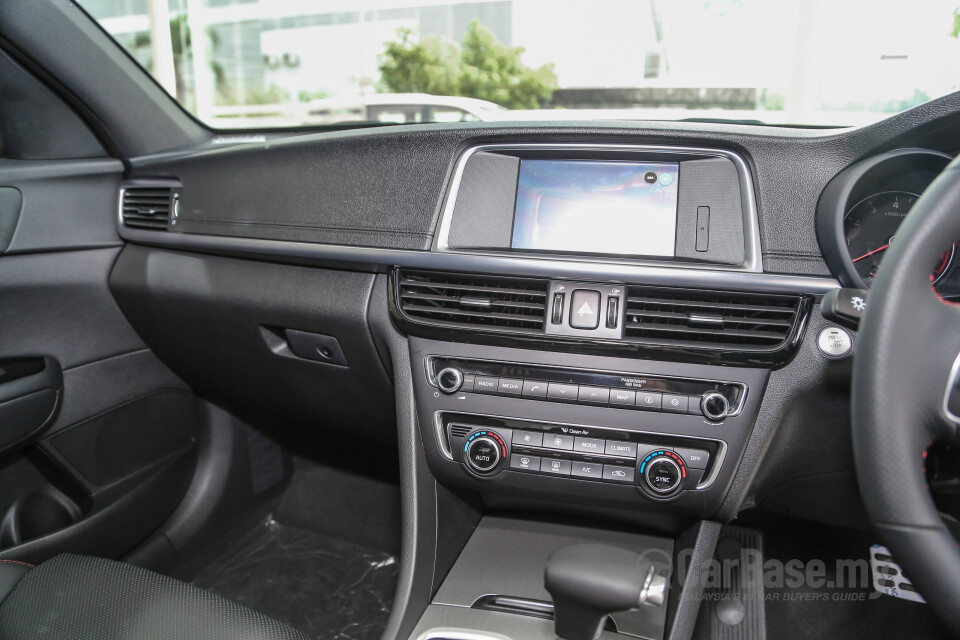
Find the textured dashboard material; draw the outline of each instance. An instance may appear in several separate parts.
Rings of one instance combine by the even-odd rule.
[[[960,95],[954,94],[928,103],[870,126],[852,129],[810,130],[726,124],[630,122],[416,125],[299,136],[202,152],[134,159],[130,177],[176,176],[184,185],[181,229],[185,232],[406,249],[429,249],[454,161],[464,149],[474,144],[532,142],[667,144],[731,149],[743,155],[753,171],[760,219],[765,271],[827,275],[816,237],[814,212],[822,189],[835,174],[861,157],[902,146],[944,147],[960,137],[960,125],[954,116],[960,109]]]

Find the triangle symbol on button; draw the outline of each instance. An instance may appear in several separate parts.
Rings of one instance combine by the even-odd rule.
[[[583,304],[577,312],[578,315],[591,315],[594,313],[587,302],[584,302]]]

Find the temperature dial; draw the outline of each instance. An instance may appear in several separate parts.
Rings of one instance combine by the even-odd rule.
[[[682,458],[672,450],[657,450],[649,453],[640,463],[640,474],[645,488],[657,497],[666,497],[678,492],[687,476],[687,470]]]
[[[481,430],[473,433],[468,437],[464,447],[464,459],[469,468],[476,473],[482,475],[490,475],[498,471],[502,463],[507,457],[506,445],[502,437],[493,431]]]

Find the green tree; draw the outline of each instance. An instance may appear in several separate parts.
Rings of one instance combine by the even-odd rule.
[[[535,69],[525,66],[520,59],[524,51],[523,47],[509,47],[499,42],[493,34],[476,19],[470,25],[460,46],[446,38],[431,35],[414,42],[413,33],[410,29],[398,29],[398,40],[386,43],[386,48],[380,59],[381,87],[388,92],[406,93],[419,92],[437,95],[464,96],[491,101],[509,108],[522,109],[536,108],[551,97],[558,83],[551,63]]]

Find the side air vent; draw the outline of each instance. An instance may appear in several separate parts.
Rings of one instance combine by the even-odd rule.
[[[804,298],[796,296],[753,294],[634,286],[629,286],[626,306],[625,339],[631,342],[672,347],[721,349],[738,351],[771,352],[786,347],[793,339],[803,318]]]
[[[483,328],[525,333],[543,333],[548,282],[544,280],[400,271],[396,273],[396,295],[400,312],[409,319],[423,323],[448,327]]]
[[[144,229],[166,230],[171,217],[171,211],[174,205],[175,197],[175,186],[155,185],[125,186],[122,191],[121,211],[123,223],[126,227]]]

